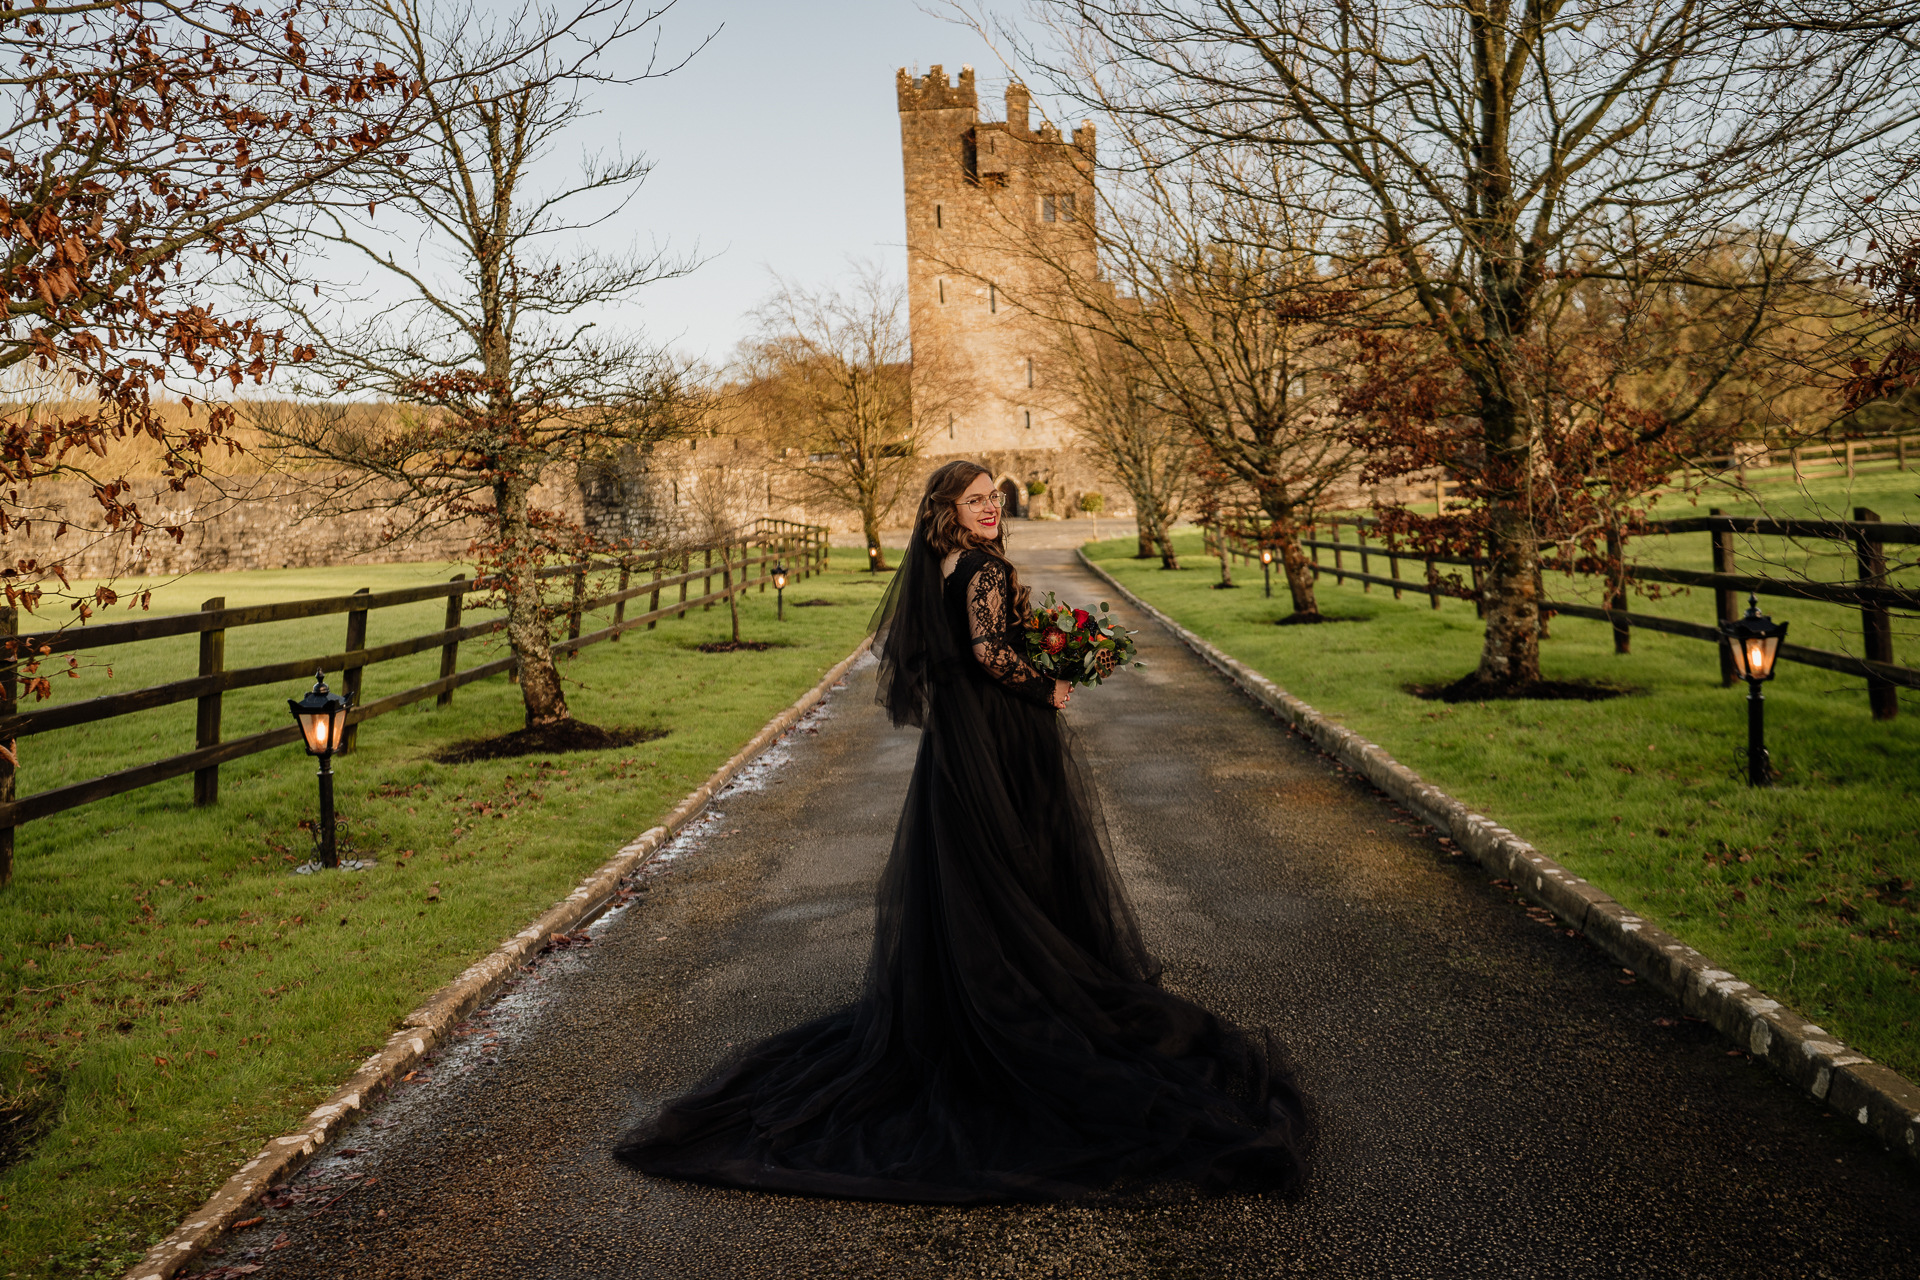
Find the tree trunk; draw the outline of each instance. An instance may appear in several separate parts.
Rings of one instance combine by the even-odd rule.
[[[1214,589],[1233,589],[1230,555],[1224,524],[1215,527],[1214,546],[1220,567],[1221,579]]]
[[[721,549],[723,590],[727,591],[727,599],[730,615],[732,643],[737,646],[741,641],[738,607],[738,594],[732,590],[734,584],[729,546],[723,545]]]
[[[528,521],[528,495],[531,484],[517,475],[496,485],[495,494],[500,524],[500,561],[507,607],[507,637],[517,662],[528,729],[569,719],[571,714],[551,654],[547,621],[541,604],[539,581],[535,574],[538,565]]]
[[[1278,556],[1290,594],[1293,612],[1297,615],[1319,615],[1312,565],[1297,535],[1289,524],[1274,535]]]
[[[863,499],[861,510],[864,538],[868,551],[870,569],[882,572],[890,567],[885,562],[881,543],[877,505],[872,495],[865,495]]]
[[[1145,511],[1144,507],[1136,496],[1136,509],[1142,513],[1137,516],[1137,552],[1133,558],[1142,560],[1152,558],[1155,544],[1154,527],[1155,522]]]
[[[1167,512],[1154,508],[1150,517],[1150,545],[1158,544],[1162,570],[1178,570],[1180,566],[1171,540],[1170,521]]]
[[[1541,679],[1539,655],[1540,619],[1537,589],[1538,544],[1527,511],[1516,501],[1498,501],[1490,510],[1489,564],[1483,583],[1486,633],[1481,658],[1474,677],[1481,684],[1513,690]]]

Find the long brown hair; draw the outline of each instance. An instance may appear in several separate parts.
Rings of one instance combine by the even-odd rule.
[[[1006,534],[1005,511],[992,539],[982,540],[967,531],[960,522],[956,504],[979,476],[993,476],[988,468],[968,460],[956,460],[940,467],[929,476],[917,512],[916,523],[924,532],[930,546],[942,558],[958,550],[976,547],[1003,562],[1013,585],[1015,609],[1024,616],[1029,606],[1029,589],[1020,581],[1017,571],[1005,554]]]

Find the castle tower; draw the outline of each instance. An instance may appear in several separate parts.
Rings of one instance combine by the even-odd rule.
[[[963,67],[956,86],[936,64],[921,78],[900,69],[896,80],[904,163],[910,325],[914,347],[957,371],[958,396],[915,398],[941,401],[929,453],[1003,459],[995,469],[1052,470],[1034,462],[1034,454],[1055,454],[1070,446],[1070,433],[1058,409],[1057,389],[1047,386],[1047,342],[1041,321],[1020,306],[1047,278],[1036,259],[1045,257],[1091,272],[1096,261],[1092,237],[1094,130],[1090,123],[1073,130],[1069,141],[1050,123],[1031,128],[1028,90],[1017,82],[1006,89],[1006,120],[980,121],[972,67]]]

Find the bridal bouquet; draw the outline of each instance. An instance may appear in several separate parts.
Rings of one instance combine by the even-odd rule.
[[[1061,604],[1048,592],[1043,603],[1027,617],[1024,626],[1029,661],[1043,674],[1078,685],[1098,685],[1122,665],[1145,666],[1134,658],[1136,650],[1132,632],[1113,623],[1105,601],[1098,606],[1098,615]]]

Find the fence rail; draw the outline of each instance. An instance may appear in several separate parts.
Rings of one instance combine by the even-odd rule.
[[[340,750],[353,751],[359,724],[431,696],[445,707],[458,687],[515,669],[511,654],[460,670],[460,644],[503,630],[504,617],[463,625],[461,618],[467,597],[499,588],[502,578],[457,576],[443,584],[230,609],[217,597],[195,612],[51,631],[17,633],[18,611],[0,608],[0,745],[0,886],[10,881],[15,830],[29,821],[192,773],[196,805],[217,803],[219,765],[296,741],[295,725],[222,741],[221,700],[226,692],[308,678],[316,670],[342,672],[342,691],[353,703]],[[772,581],[772,565],[783,562],[797,580],[826,571],[830,549],[825,527],[762,519],[754,527],[711,546],[624,554],[614,559],[587,559],[538,571],[540,579],[571,579],[572,591],[556,622],[565,622],[566,637],[550,641],[550,651],[573,653],[592,644],[618,640],[624,632],[716,605]],[[17,742],[24,737],[196,700],[195,749],[130,768],[16,798]],[[200,672],[193,677],[64,704],[22,710],[18,705],[18,663],[28,654],[39,657],[197,633],[200,638]],[[346,647],[337,652],[231,670],[225,668],[225,638],[232,629],[342,614],[347,614]],[[364,643],[371,611],[439,599],[447,599],[445,628],[372,647]],[[359,705],[358,697],[365,668],[436,649],[441,651],[439,676],[428,682]],[[616,589],[588,598],[586,581],[592,574],[617,574]],[[612,624],[582,635],[583,616],[614,605]],[[646,610],[628,617],[626,604],[645,596]],[[689,598],[688,588],[697,581],[701,592]],[[662,593],[677,591],[663,606]]]
[[[1711,458],[1702,458],[1681,470],[1680,482],[1683,486],[1692,482],[1696,475],[1735,475],[1742,485],[1775,478],[1797,481],[1821,475],[1844,475],[1849,478],[1868,470],[1907,471],[1912,457],[1920,457],[1920,436],[1901,434],[1818,442],[1789,447],[1749,449]]]
[[[1721,650],[1722,681],[1733,683],[1732,656],[1717,624],[1738,617],[1740,594],[1841,604],[1860,610],[1864,656],[1783,643],[1776,658],[1867,680],[1871,715],[1883,721],[1898,716],[1897,688],[1920,689],[1920,670],[1892,663],[1891,616],[1894,611],[1920,611],[1920,590],[1888,586],[1884,546],[1920,544],[1920,525],[1882,522],[1872,510],[1856,508],[1854,521],[1760,519],[1713,514],[1651,523],[1650,535],[1711,534],[1715,573],[1623,562],[1624,539],[1609,543],[1616,569],[1577,573],[1610,578],[1608,607],[1543,600],[1542,612],[1610,622],[1618,652],[1627,652],[1634,627],[1715,643]],[[1326,517],[1313,522],[1299,541],[1310,553],[1314,575],[1390,588],[1398,600],[1406,590],[1426,594],[1435,610],[1443,597],[1469,600],[1483,610],[1480,578],[1487,565],[1486,558],[1412,552],[1367,539],[1378,523],[1366,517]],[[1860,576],[1851,582],[1825,583],[1732,572],[1735,534],[1815,539],[1853,545]],[[1625,584],[1634,580],[1708,589],[1715,598],[1716,626],[1628,611],[1625,607]],[[1224,520],[1204,529],[1209,553],[1258,563],[1262,544],[1257,532]],[[1400,565],[1409,560],[1424,571],[1419,579],[1404,579]],[[1438,566],[1466,568],[1470,578],[1440,574]],[[1387,577],[1370,571],[1375,557],[1388,561]],[[1359,570],[1346,568],[1347,555],[1359,557]],[[1342,541],[1341,528],[1353,528],[1355,540]],[[1331,565],[1322,562],[1321,552],[1332,552]],[[1315,536],[1323,526],[1330,536]]]

